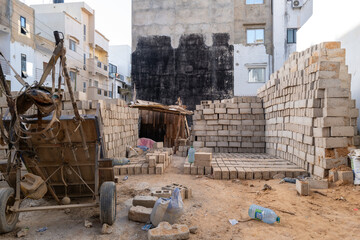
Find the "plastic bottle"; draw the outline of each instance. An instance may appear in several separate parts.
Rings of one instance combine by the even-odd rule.
[[[188,162],[190,163],[194,163],[195,157],[195,153],[196,151],[193,147],[192,145],[188,152]]]
[[[280,223],[280,217],[277,216],[277,215],[273,210],[256,205],[254,205],[254,204],[250,206],[248,213],[251,218],[262,221],[269,224],[272,224],[276,222]]]

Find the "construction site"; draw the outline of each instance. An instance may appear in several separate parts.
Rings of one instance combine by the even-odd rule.
[[[38,80],[31,82],[22,68],[18,70],[10,55],[0,47],[0,133],[0,239],[137,239],[160,240],[202,239],[360,239],[360,148],[358,94],[354,85],[353,62],[349,61],[348,43],[331,39],[312,45],[301,51],[290,51],[293,46],[284,48],[285,59],[277,57],[279,41],[274,37],[280,7],[279,2],[264,0],[199,1],[195,2],[182,1],[132,0],[132,31],[131,88],[120,89],[121,97],[100,95],[104,90],[90,84],[86,91],[78,91],[72,74],[71,43],[68,49],[69,34],[56,29],[52,32],[52,50]],[[310,6],[315,16],[317,6],[312,0],[298,1],[284,1],[285,8],[291,9],[306,30],[303,12]],[[34,6],[35,11],[56,8],[70,19],[71,3],[54,2],[45,6]],[[262,39],[255,30],[255,45],[248,43],[252,30],[264,29]],[[249,80],[239,89],[243,65],[247,69],[245,75]],[[81,2],[81,14],[90,14],[90,7]],[[255,59],[262,54],[268,62],[257,63]],[[94,52],[107,50],[94,43]],[[249,31],[246,38],[237,32],[241,30]],[[18,91],[13,89],[13,80],[21,87]],[[104,75],[99,72],[90,72],[95,77]],[[5,26],[0,14],[0,26]],[[206,27],[204,22],[209,22],[211,28]],[[83,19],[71,18],[79,23]]]

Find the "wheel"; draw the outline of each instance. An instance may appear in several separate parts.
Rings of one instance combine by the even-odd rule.
[[[116,186],[114,182],[104,182],[101,187],[100,190],[100,220],[102,224],[105,223],[111,225],[115,222],[116,216],[116,197],[117,199],[116,192]]]
[[[14,205],[15,201],[14,189],[12,188],[0,188],[0,233],[7,233],[13,231],[15,227],[18,220],[19,213],[10,212],[9,209]]]

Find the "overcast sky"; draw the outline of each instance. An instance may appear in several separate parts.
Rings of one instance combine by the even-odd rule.
[[[131,0],[65,0],[65,3],[70,2],[85,2],[91,7],[95,10],[96,20],[96,29],[106,36],[110,41],[110,45],[127,45],[131,46]],[[28,5],[35,4],[44,4],[52,3],[52,0],[20,0]]]

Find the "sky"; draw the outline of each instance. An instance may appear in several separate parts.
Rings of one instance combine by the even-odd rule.
[[[70,2],[86,2],[89,6],[95,10],[95,28],[107,37],[110,41],[110,45],[127,45],[131,46],[131,0],[65,0],[65,3]],[[48,4],[54,2],[51,0],[20,0],[28,5],[37,4]]]

